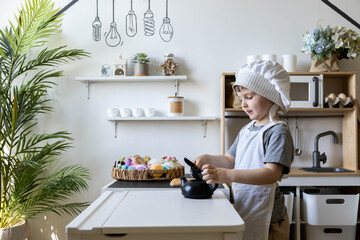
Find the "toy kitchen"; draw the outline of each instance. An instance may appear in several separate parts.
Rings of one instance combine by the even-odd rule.
[[[360,177],[358,153],[358,135],[359,113],[358,104],[356,100],[357,72],[289,72],[291,84],[292,103],[289,112],[280,119],[286,122],[291,131],[294,143],[294,153],[295,157],[289,174],[285,176],[279,184],[281,189],[291,195],[284,196],[292,201],[292,205],[286,205],[291,208],[291,239],[358,239],[357,227],[359,222],[358,215]],[[232,132],[227,129],[235,129],[238,123],[247,117],[232,97],[231,85],[235,80],[235,73],[223,73],[221,78],[220,123],[221,153],[225,153],[231,143],[235,137]],[[338,125],[337,129],[328,128],[327,122],[336,122]],[[350,208],[354,210],[345,211]]]

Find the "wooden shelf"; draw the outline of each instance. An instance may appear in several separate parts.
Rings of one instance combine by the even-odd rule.
[[[354,111],[354,108],[290,108],[288,113],[297,112],[309,112],[314,113],[312,112],[321,113],[336,113],[349,112]],[[225,108],[225,112],[245,112],[240,108]]]
[[[350,76],[358,73],[356,72],[289,72],[288,71],[289,75],[295,76],[293,75],[318,75],[335,76],[337,77],[342,76]],[[230,72],[228,73],[224,73],[221,75],[228,76],[234,76],[237,74],[234,72]]]
[[[311,75],[309,76],[316,75],[324,75],[326,77],[347,77],[351,76],[355,74],[357,74],[357,72],[289,72],[289,75],[293,76],[300,75]]]

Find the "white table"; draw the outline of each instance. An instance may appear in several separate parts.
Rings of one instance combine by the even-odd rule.
[[[69,240],[150,240],[203,240],[238,240],[242,238],[242,232],[244,229],[244,222],[233,207],[222,191],[215,192],[212,198],[199,200],[183,198],[180,191],[126,191],[120,192],[108,191],[104,193],[83,212],[66,226],[67,238]]]

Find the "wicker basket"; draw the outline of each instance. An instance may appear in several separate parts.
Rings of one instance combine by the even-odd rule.
[[[171,169],[155,170],[145,170],[129,169],[120,169],[113,167],[112,166],[112,170],[111,174],[112,178],[119,180],[136,181],[149,181],[166,180],[170,180],[184,176],[184,168],[185,167],[181,166],[178,168]]]

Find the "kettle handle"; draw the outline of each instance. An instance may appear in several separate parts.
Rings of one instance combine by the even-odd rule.
[[[215,183],[213,189],[213,193],[218,187],[218,185],[219,184]]]

